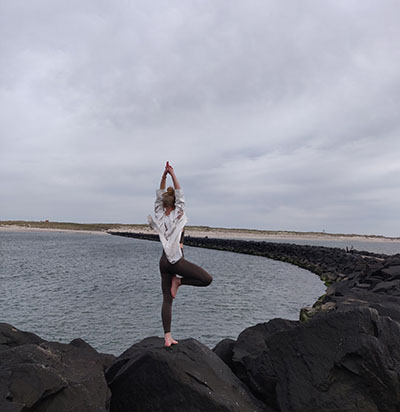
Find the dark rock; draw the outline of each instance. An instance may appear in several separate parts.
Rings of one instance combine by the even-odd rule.
[[[397,265],[393,266],[388,266],[383,269],[382,268],[382,273],[383,273],[389,277],[399,279],[400,277],[400,265]]]
[[[38,336],[30,332],[21,331],[9,324],[5,323],[0,323],[0,351],[9,349],[10,348],[26,344],[39,344],[45,341]]]
[[[273,367],[268,356],[264,356],[269,352],[268,342],[269,338],[274,335],[283,331],[298,328],[299,322],[280,319],[274,319],[268,322],[260,324],[246,329],[240,334],[233,348],[233,356],[232,361],[234,373],[248,386],[255,396],[273,408],[277,408],[275,390],[275,386],[277,382]]]
[[[152,337],[144,340],[134,345],[117,358],[106,374],[107,380],[112,391],[111,412],[139,411],[144,412],[198,412],[202,411],[224,412],[269,411],[264,405],[251,395],[250,391],[232,372],[228,367],[218,356],[205,346],[193,339],[182,340],[178,345],[167,348],[163,347],[163,339]]]
[[[365,307],[370,307],[376,309],[381,316],[389,316],[394,320],[400,322],[400,297],[382,293],[367,291],[360,291],[352,290],[343,297],[331,296],[326,300],[328,300],[336,303],[337,309],[339,311],[348,311],[350,307],[355,308],[362,306]]]
[[[218,356],[232,369],[233,348],[236,341],[232,339],[226,338],[221,341],[214,347],[213,352]]]
[[[358,308],[343,312],[333,312],[321,313],[297,327],[288,329],[270,336],[265,343],[265,349],[259,354],[258,361],[254,363],[255,355],[250,359],[242,358],[247,371],[248,379],[254,379],[258,385],[258,391],[264,390],[264,396],[271,405],[270,395],[276,393],[275,407],[284,412],[317,411],[331,412],[342,411],[398,411],[400,403],[400,387],[399,383],[400,373],[400,324],[387,317],[379,316],[376,310],[369,308]]]
[[[74,346],[83,350],[87,350],[88,352],[93,354],[94,356],[99,358],[101,361],[104,367],[104,371],[109,367],[110,367],[114,360],[115,360],[115,356],[110,354],[100,353],[95,350],[92,346],[80,338],[77,338],[70,342],[70,345]]]
[[[2,336],[6,336],[8,348],[3,348],[0,352],[0,411],[27,412],[65,412],[69,411],[100,412],[109,411],[110,393],[105,380],[104,371],[109,364],[109,357],[99,354],[89,345],[82,340],[78,346],[51,342],[47,342],[35,335],[19,331],[9,325],[12,330],[11,339],[6,327]]]
[[[76,338],[69,343],[70,345],[75,347],[78,348],[88,351],[88,352],[97,353],[97,351],[89,344],[82,339],[80,338]]]
[[[375,286],[372,290],[372,292],[383,294],[391,295],[400,296],[400,279],[398,280],[388,281],[384,281],[380,282],[377,284]]]

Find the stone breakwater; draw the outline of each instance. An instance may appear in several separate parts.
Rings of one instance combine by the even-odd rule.
[[[327,293],[310,308],[303,309],[299,321],[276,319],[246,328],[236,340],[224,339],[212,350],[194,339],[187,339],[170,348],[164,348],[162,338],[151,337],[133,345],[118,357],[99,353],[80,339],[64,344],[46,341],[31,333],[20,331],[7,324],[0,324],[0,412],[99,412],[158,411],[162,412],[215,411],[274,411],[303,412],[400,411],[400,280],[400,255],[390,256],[332,248],[261,242],[186,237],[186,245],[259,255],[292,263],[318,274],[327,284]],[[119,234],[149,240],[157,240],[156,236],[145,234]]]

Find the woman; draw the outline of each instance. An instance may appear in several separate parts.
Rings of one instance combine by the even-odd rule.
[[[181,285],[204,286],[208,286],[212,281],[212,277],[202,268],[184,259],[183,252],[183,243],[184,227],[188,220],[185,213],[183,192],[172,167],[167,163],[161,179],[160,188],[156,191],[155,210],[155,220],[150,215],[148,218],[150,226],[158,233],[163,247],[163,252],[160,261],[161,284],[163,296],[162,311],[161,311],[163,327],[165,335],[165,346],[169,347],[173,344],[179,343],[172,338],[171,331],[172,305],[173,300],[176,296],[178,289]],[[171,176],[174,187],[170,187],[166,190],[166,179],[168,174]]]

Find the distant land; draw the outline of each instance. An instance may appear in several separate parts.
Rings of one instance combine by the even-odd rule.
[[[292,238],[317,239],[351,239],[385,241],[400,241],[400,237],[387,237],[379,235],[346,234],[338,233],[316,232],[303,232],[280,230],[282,231],[235,228],[224,228],[204,226],[186,226],[185,230],[185,234],[190,236],[228,238],[244,238],[253,239],[272,238],[288,239]],[[85,223],[42,221],[20,221],[0,221],[0,230],[32,230],[36,229],[43,230],[72,231],[83,231],[101,233],[114,232],[153,233],[147,224],[131,224],[109,223]]]

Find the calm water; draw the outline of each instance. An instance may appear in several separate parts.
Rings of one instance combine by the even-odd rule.
[[[148,336],[163,334],[160,316],[161,295],[158,263],[161,252],[161,243],[106,235],[95,235],[78,233],[24,232],[0,232],[0,321],[9,323],[20,329],[31,331],[48,340],[67,342],[80,336],[100,351],[118,355],[134,343]],[[325,287],[316,275],[294,266],[260,257],[212,250],[193,248],[185,246],[185,257],[209,271],[214,277],[213,283],[207,288],[181,287],[173,308],[173,332],[177,339],[193,337],[212,347],[225,337],[235,338],[246,327],[277,317],[298,319],[299,308],[311,304],[325,291]]]

